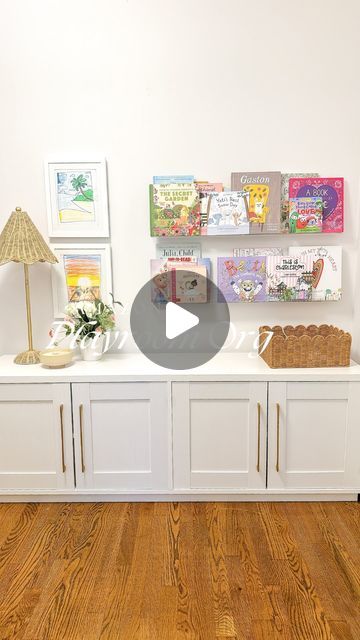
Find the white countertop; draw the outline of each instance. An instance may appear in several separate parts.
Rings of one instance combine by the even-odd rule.
[[[17,365],[13,363],[14,355],[0,355],[0,383],[93,382],[142,381],[200,380],[245,381],[255,380],[260,381],[360,381],[360,366],[352,361],[349,367],[303,369],[270,369],[260,357],[250,357],[245,353],[220,353],[199,368],[181,371],[167,369],[154,364],[141,354],[107,354],[99,362],[86,362],[78,359],[65,368],[52,370],[40,365]]]

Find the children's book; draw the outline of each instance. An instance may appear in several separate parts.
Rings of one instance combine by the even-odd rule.
[[[326,178],[318,177],[316,178],[290,178],[289,183],[289,192],[290,198],[303,197],[312,197],[321,198],[323,202],[323,222],[322,231],[328,233],[343,232],[344,228],[343,220],[344,214],[344,178]]]
[[[321,198],[311,197],[298,197],[289,199],[289,229],[290,233],[307,233],[322,232],[323,207],[323,202]]]
[[[175,302],[207,302],[209,291],[209,281],[211,270],[211,262],[209,258],[202,258],[186,257],[188,258],[151,259],[151,274],[152,280],[151,299],[156,304],[165,304],[170,301]],[[205,298],[203,294],[205,289],[206,293]]]
[[[265,256],[272,255],[283,255],[287,252],[284,248],[276,247],[266,248],[260,247],[262,248],[233,248],[233,256],[237,257],[240,256],[254,256],[261,255]]]
[[[201,235],[207,235],[207,225],[208,219],[211,200],[214,194],[219,193],[223,191],[223,183],[215,183],[195,181],[195,186],[199,194],[200,204],[200,231]]]
[[[149,185],[150,205],[150,223],[152,236],[191,236],[200,234],[200,206],[198,193],[195,187],[194,183],[161,183]]]
[[[249,202],[249,193],[245,191],[227,191],[229,192],[214,193],[210,195],[207,211],[207,218],[206,235],[249,234],[248,208]]]
[[[239,173],[231,173],[231,188],[234,190],[245,190],[249,195],[249,201],[248,212],[250,227],[249,231],[251,234],[266,233],[280,233],[281,229],[280,220],[280,196],[281,172],[257,172]]]
[[[284,234],[289,232],[289,182],[290,178],[295,178],[302,177],[307,178],[312,177],[316,177],[319,175],[316,173],[286,173],[281,175],[281,230]]]
[[[289,255],[311,256],[313,264],[312,301],[340,300],[342,296],[342,280],[341,276],[342,268],[342,247],[336,246],[314,247],[289,247]]]
[[[181,258],[186,258],[190,257],[199,258],[201,257],[201,243],[183,244],[175,244],[163,243],[162,244],[160,240],[156,247],[156,256],[158,259]]]
[[[266,269],[267,273],[267,297],[268,301],[307,301],[312,299],[313,263],[311,256],[290,255],[288,256],[268,256]]]
[[[205,266],[191,266],[183,263],[174,268],[171,269],[172,286],[173,296],[173,301],[177,303],[203,303],[207,302],[208,292],[208,288],[206,274],[207,274]]]
[[[227,302],[260,302],[266,300],[266,256],[244,256],[242,257],[219,257],[217,263],[217,284],[224,297]],[[218,300],[221,301],[220,295]]]

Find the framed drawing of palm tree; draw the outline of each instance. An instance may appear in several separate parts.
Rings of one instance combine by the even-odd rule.
[[[68,160],[47,159],[45,163],[45,178],[48,218],[49,236],[66,238],[109,237],[109,225],[106,162],[104,158],[95,158],[82,161],[78,159]]]

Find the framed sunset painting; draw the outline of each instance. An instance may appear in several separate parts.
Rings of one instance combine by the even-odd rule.
[[[106,163],[104,157],[89,161],[64,161],[46,160],[45,165],[45,178],[49,237],[70,237],[74,238],[99,237],[109,237],[108,199],[107,190]]]
[[[52,266],[52,279],[54,314],[55,319],[64,317],[64,309],[69,302],[92,301],[98,298],[102,299],[105,303],[111,302],[112,282],[110,245],[92,244],[81,245],[64,243],[62,244],[51,245],[52,250],[58,259],[58,263]]]

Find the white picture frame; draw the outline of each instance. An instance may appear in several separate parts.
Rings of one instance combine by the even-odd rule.
[[[49,238],[96,238],[109,237],[109,220],[106,161],[104,157],[94,156],[90,158],[82,160],[78,158],[68,159],[46,158],[44,165],[46,198]]]
[[[64,318],[64,311],[66,306],[71,300],[75,302],[84,299],[90,300],[97,296],[97,287],[93,287],[87,282],[90,272],[92,278],[99,274],[100,281],[99,286],[99,293],[102,300],[107,304],[112,303],[110,294],[112,291],[112,276],[111,253],[110,245],[98,243],[81,244],[69,243],[63,243],[51,244],[51,248],[59,262],[51,266],[54,318]],[[83,288],[83,295],[78,295],[76,290],[73,296],[69,291],[67,279],[67,275],[71,275],[70,269],[74,270],[76,279],[76,269],[73,269],[73,265],[76,264],[76,260],[80,260],[79,275],[79,282],[74,284],[74,289],[78,287]],[[83,268],[83,275],[80,273]],[[87,295],[91,289],[91,294]]]

